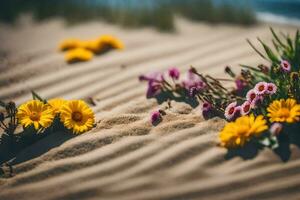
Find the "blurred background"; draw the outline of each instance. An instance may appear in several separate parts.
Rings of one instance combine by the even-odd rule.
[[[68,24],[72,24],[90,20],[98,19],[106,22],[118,24],[125,27],[139,27],[150,26],[162,31],[172,31],[176,30],[174,21],[174,17],[178,15],[194,21],[203,21],[213,23],[224,23],[239,24],[247,26],[255,24],[260,20],[279,23],[299,24],[300,18],[300,0],[244,0],[240,1],[232,0],[141,0],[55,0],[48,1],[34,0],[4,0],[0,2],[0,20],[5,23],[14,24],[22,14],[32,14],[35,20],[40,21],[55,17],[61,17],[65,19]]]

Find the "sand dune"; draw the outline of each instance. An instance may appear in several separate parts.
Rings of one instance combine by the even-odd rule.
[[[75,137],[62,133],[54,133],[22,151],[10,163],[13,167],[13,177],[0,179],[0,199],[37,199],[41,200],[60,199],[113,199],[117,200],[180,199],[299,199],[300,191],[300,151],[293,145],[289,161],[285,164],[280,157],[270,150],[263,150],[250,159],[231,155],[224,149],[217,147],[217,136],[225,121],[216,118],[208,121],[202,119],[199,108],[194,109],[184,103],[172,102],[173,107],[167,111],[167,115],[159,126],[152,126],[149,121],[149,112],[166,104],[158,105],[154,99],[149,100],[145,98],[146,85],[138,82],[137,75],[155,70],[163,71],[172,66],[178,66],[183,73],[192,65],[201,72],[223,77],[223,66],[228,65],[236,66],[240,63],[258,64],[263,62],[246,43],[245,38],[254,39],[258,36],[270,42],[271,36],[266,25],[262,25],[246,28],[224,25],[213,26],[204,24],[195,24],[178,19],[178,31],[174,34],[159,33],[150,29],[134,30],[123,30],[117,27],[95,22],[72,27],[65,27],[61,21],[55,20],[40,24],[35,24],[26,19],[18,26],[13,28],[1,25],[0,34],[3,49],[7,50],[7,59],[1,62],[0,87],[0,98],[6,100],[14,100],[19,104],[31,98],[30,90],[33,89],[45,98],[62,97],[69,99],[78,98],[87,99],[92,98],[96,104],[93,108],[97,118],[97,127],[88,133]],[[109,33],[121,38],[126,43],[126,50],[111,52],[102,56],[95,57],[91,62],[68,65],[64,62],[62,54],[56,50],[59,41],[69,37],[92,38],[105,33]],[[292,27],[275,26],[275,28],[287,32],[296,30]],[[8,171],[4,165],[3,170]]]

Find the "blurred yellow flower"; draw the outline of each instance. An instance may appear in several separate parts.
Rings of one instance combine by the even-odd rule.
[[[39,130],[41,128],[45,128],[49,127],[52,123],[54,118],[53,111],[49,106],[38,100],[31,100],[26,103],[22,104],[18,109],[17,116],[19,123],[25,127],[27,127],[31,125],[33,125],[36,130]]]
[[[285,99],[276,100],[271,103],[267,109],[268,113],[268,115],[266,115],[270,118],[270,122],[283,122],[292,123],[300,120],[300,104],[297,104],[296,100],[294,99],[288,98],[290,99],[284,100]]]
[[[101,51],[102,47],[101,42],[98,40],[90,40],[86,41],[83,41],[81,45],[81,48],[83,48],[91,51],[95,53],[99,53]]]
[[[72,49],[81,47],[82,43],[82,41],[78,39],[67,39],[63,41],[62,41],[60,45],[59,44],[59,49],[62,51],[64,51]]]
[[[94,127],[95,119],[94,114],[92,110],[84,101],[80,100],[71,100],[62,106],[60,117],[61,117],[61,120],[65,127],[73,131],[73,133],[79,134],[85,132],[89,130]]]
[[[88,61],[92,59],[93,57],[93,53],[90,51],[83,48],[77,48],[75,49],[69,50],[65,55],[65,60],[68,62],[85,61]]]
[[[56,99],[52,99],[48,100],[48,105],[50,105],[52,109],[54,114],[56,115],[59,114],[62,107],[67,101],[61,98],[54,98]]]
[[[228,148],[241,147],[253,137],[259,137],[262,133],[264,131],[268,129],[267,122],[263,117],[262,115],[255,117],[253,114],[249,116],[243,116],[239,118],[234,122],[231,122],[227,124],[226,125],[222,131],[220,132],[219,137],[221,144],[221,146]]]
[[[121,50],[124,49],[124,45],[122,41],[115,37],[111,35],[102,35],[99,39],[99,40],[101,43],[103,48],[107,47],[111,47],[112,48]]]

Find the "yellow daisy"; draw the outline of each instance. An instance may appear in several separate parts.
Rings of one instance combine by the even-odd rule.
[[[284,100],[285,99],[276,100],[271,103],[267,109],[268,113],[268,115],[267,115],[270,119],[271,122],[283,122],[292,123],[300,120],[300,104],[297,104],[296,100],[294,99],[288,98],[290,99]]]
[[[99,39],[99,40],[101,43],[104,49],[106,47],[110,47],[112,48],[121,50],[124,49],[124,45],[122,41],[115,37],[111,35],[102,35]]]
[[[59,114],[62,107],[67,101],[61,98],[54,98],[56,99],[52,99],[48,100],[48,105],[50,105],[52,109],[54,114],[56,115]]]
[[[65,60],[68,62],[84,61],[88,61],[92,59],[93,57],[93,53],[90,51],[83,48],[75,48],[77,49],[73,49],[67,52],[65,56]]]
[[[67,39],[63,41],[62,41],[60,45],[59,44],[59,49],[62,51],[68,50],[76,48],[81,47],[82,43],[82,41],[78,39]]]
[[[95,119],[94,114],[92,110],[84,101],[80,100],[71,100],[62,106],[60,117],[61,117],[61,120],[65,127],[71,130],[72,129],[74,134],[75,133],[77,134],[85,132],[89,130],[94,127]]]
[[[262,115],[259,116],[255,118],[253,114],[249,116],[243,116],[239,118],[234,122],[231,122],[227,124],[226,125],[222,131],[220,132],[219,137],[222,146],[223,146],[227,148],[236,147],[241,147],[253,137],[259,137],[264,131],[268,129],[267,122],[263,117]]]
[[[22,104],[18,109],[17,116],[19,123],[26,127],[33,125],[36,130],[38,130],[41,128],[46,128],[50,126],[52,124],[54,117],[52,109],[49,106],[38,100],[31,100],[26,103]]]
[[[84,48],[91,51],[95,53],[99,53],[102,49],[102,45],[100,41],[98,40],[88,40],[90,41],[86,41],[82,42],[81,47],[82,48]]]

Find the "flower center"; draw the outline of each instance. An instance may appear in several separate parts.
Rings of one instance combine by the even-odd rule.
[[[249,106],[248,104],[244,106],[244,111],[247,112],[250,110],[250,104]]]
[[[235,110],[235,108],[233,107],[229,109],[229,114],[233,114]]]
[[[269,91],[273,91],[273,86],[269,86],[268,89]]]
[[[78,111],[72,113],[72,120],[76,121],[77,122],[83,121],[82,120],[83,117],[81,112],[76,112]]]
[[[34,121],[39,121],[40,117],[39,113],[37,112],[31,112],[30,117],[31,120]]]
[[[258,91],[263,91],[264,90],[264,86],[262,85],[261,86],[260,85],[258,89],[260,90]]]
[[[278,111],[278,113],[279,117],[284,118],[288,118],[290,115],[290,111],[286,108],[282,108],[282,109]]]
[[[253,92],[250,96],[250,99],[253,100],[256,98],[256,94],[254,93]]]

